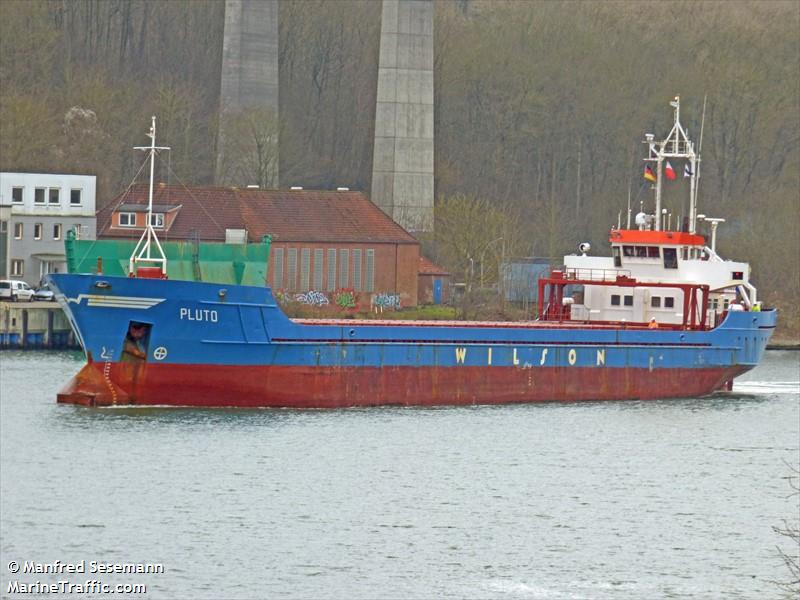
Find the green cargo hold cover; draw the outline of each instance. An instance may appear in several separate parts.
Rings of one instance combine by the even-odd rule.
[[[167,275],[169,279],[260,286],[266,285],[271,236],[264,236],[261,243],[233,244],[208,242],[176,241],[160,242],[167,258]],[[129,271],[129,259],[138,240],[77,240],[72,231],[65,241],[68,273],[98,273],[98,258],[102,259],[102,273],[111,276],[127,276]]]

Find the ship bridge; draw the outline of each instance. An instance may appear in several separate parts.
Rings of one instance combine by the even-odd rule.
[[[652,319],[664,324],[680,324],[683,320],[683,294],[679,289],[665,290],[662,284],[693,285],[707,286],[710,291],[707,323],[712,324],[720,321],[721,316],[738,297],[748,309],[756,304],[756,289],[749,283],[750,269],[748,263],[724,260],[712,248],[707,246],[704,236],[688,232],[614,229],[610,231],[611,256],[570,255],[564,258],[564,274],[567,279],[586,282],[595,281],[604,285],[584,284],[579,294],[567,300],[571,305],[571,319],[586,321],[611,321],[648,322]],[[638,282],[636,287],[608,285],[621,277]]]

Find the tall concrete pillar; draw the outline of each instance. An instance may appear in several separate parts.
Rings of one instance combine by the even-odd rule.
[[[433,69],[433,25],[434,5],[432,0],[383,0],[371,195],[371,200],[396,222],[412,233],[432,231],[434,191],[433,179],[434,159]]]
[[[220,106],[221,111],[217,165],[217,179],[219,183],[272,185],[278,187],[278,129],[279,91],[278,68],[278,0],[226,0],[221,79]],[[245,164],[249,164],[251,173],[243,170]],[[247,181],[238,181],[237,178],[251,178]],[[258,135],[259,141],[248,138]]]

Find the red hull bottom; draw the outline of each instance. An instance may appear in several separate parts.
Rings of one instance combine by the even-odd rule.
[[[240,407],[331,408],[386,405],[418,406],[492,404],[567,401],[649,399],[703,396],[720,389],[747,369],[741,366],[694,369],[661,369],[552,367],[524,368],[514,367],[428,367],[339,368],[263,366],[178,365],[89,362],[58,395],[58,402],[94,406],[125,405],[159,405],[205,407]]]

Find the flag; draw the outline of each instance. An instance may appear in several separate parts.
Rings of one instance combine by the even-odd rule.
[[[655,174],[649,165],[646,165],[644,171],[643,177],[647,180],[656,183],[657,179]]]
[[[686,163],[684,168],[684,172],[683,174],[685,178],[691,177],[693,174],[691,167],[689,163]]]
[[[665,175],[668,180],[675,180],[676,178],[676,174],[669,161],[666,161],[665,170]]]

